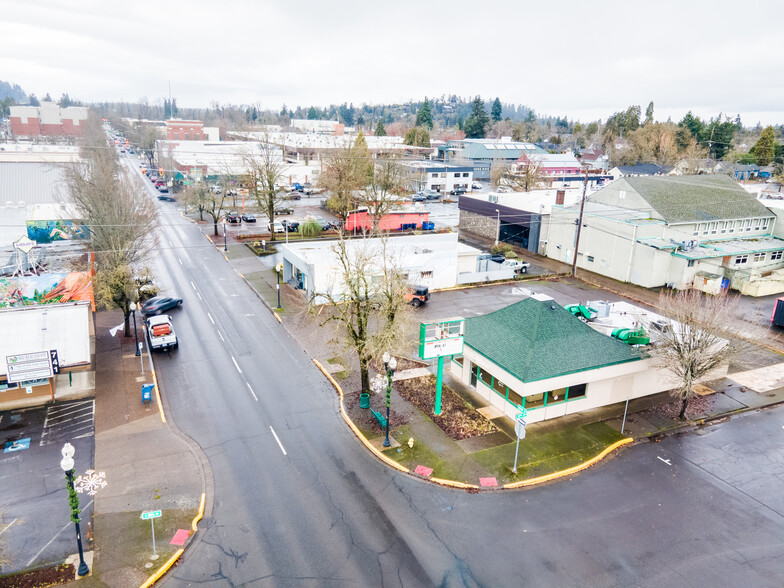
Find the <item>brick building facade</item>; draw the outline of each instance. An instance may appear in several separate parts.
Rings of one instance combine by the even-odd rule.
[[[88,116],[88,109],[84,107],[73,107],[61,108],[58,104],[51,102],[42,102],[40,106],[11,106],[10,111],[10,124],[12,136],[19,138],[29,138],[45,136],[81,137],[84,133],[84,125]]]

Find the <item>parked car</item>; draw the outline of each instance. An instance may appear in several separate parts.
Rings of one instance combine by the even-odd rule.
[[[274,230],[274,233],[285,233],[286,229],[281,222],[276,221],[271,225],[268,221],[267,225],[267,229],[271,234]]]
[[[151,315],[157,315],[168,310],[178,308],[182,306],[183,300],[179,298],[155,296],[143,304],[141,308],[142,314],[146,316]]]
[[[242,222],[241,217],[235,212],[228,212],[225,217],[226,222],[233,224]]]
[[[427,302],[430,298],[429,288],[426,286],[419,286],[415,285],[407,287],[404,295],[405,299],[411,303],[414,307],[418,307]]]
[[[418,193],[422,195],[427,199],[425,200],[436,200],[440,198],[441,194],[441,193],[435,190],[433,190],[427,189],[429,190],[423,190]]]
[[[472,183],[472,190],[477,191],[477,190],[481,190],[483,189],[482,185],[474,183],[473,185]]]
[[[287,219],[285,219],[280,222],[286,229],[289,232],[294,232],[298,231],[300,223],[298,221],[294,221]]]
[[[243,214],[241,218],[242,221],[251,223],[255,223],[256,219],[255,215],[249,213],[247,214]]]
[[[461,187],[455,187],[454,189],[450,191],[450,195],[462,195],[466,193],[466,189]]]
[[[162,194],[157,197],[159,201],[175,202],[177,200],[171,196],[167,194]]]
[[[169,190],[167,186],[165,185],[159,185],[161,186],[157,186],[157,190],[161,193],[164,194],[168,194],[169,192]]]
[[[301,199],[301,195],[300,193],[296,191],[292,191],[287,194],[286,198],[290,200],[299,200]]]
[[[174,330],[173,324],[171,318],[167,315],[148,318],[146,322],[147,331],[149,338],[151,350],[169,350],[178,347],[178,340]]]
[[[498,186],[496,190],[498,192],[503,193],[507,193],[511,191],[511,189],[507,186]]]
[[[315,216],[314,219],[321,227],[322,231],[324,231],[338,228],[338,224],[327,220],[320,216]]]
[[[291,208],[285,207],[275,208],[274,213],[276,215],[288,215],[293,214],[293,210]]]
[[[410,196],[412,202],[422,202],[427,200],[427,199],[423,194],[419,193],[415,193]]]
[[[493,261],[497,263],[503,263],[506,259],[503,254],[494,254],[485,252],[480,254],[477,258],[479,260],[488,260]]]
[[[531,264],[518,259],[508,259],[502,262],[502,267],[512,268],[515,273],[526,273]]]

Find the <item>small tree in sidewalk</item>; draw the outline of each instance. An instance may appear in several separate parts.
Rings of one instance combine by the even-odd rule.
[[[655,335],[655,342],[651,351],[678,380],[680,385],[675,389],[682,403],[679,418],[684,419],[689,400],[696,395],[694,387],[718,368],[730,362],[744,352],[748,345],[740,339],[742,328],[737,316],[737,297],[727,294],[714,296],[704,295],[698,290],[690,290],[662,293],[659,306],[665,318],[665,324],[651,332]]]

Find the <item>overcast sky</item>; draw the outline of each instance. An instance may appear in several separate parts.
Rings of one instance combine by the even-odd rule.
[[[451,94],[475,96],[530,106],[538,113],[585,121],[603,118],[634,103],[644,108],[653,99],[656,120],[680,120],[688,109],[703,117],[740,114],[745,125],[784,123],[784,4],[781,0],[741,1],[650,0],[469,1],[271,0],[131,0],[0,0],[0,79],[19,84],[26,92],[57,99],[63,92],[83,101],[161,99],[168,95],[168,82],[179,107],[207,107],[213,102],[269,107],[401,102]]]

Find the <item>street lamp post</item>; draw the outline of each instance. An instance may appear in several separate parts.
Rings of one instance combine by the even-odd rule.
[[[69,501],[71,509],[71,520],[74,522],[78,547],[80,562],[77,572],[79,576],[86,576],[89,572],[89,568],[84,559],[80,528],[79,507],[79,500],[73,483],[74,467],[75,463],[73,457],[75,450],[71,443],[66,443],[61,450],[63,457],[60,463],[61,467],[65,473],[68,486],[69,496]]]
[[[140,350],[138,340],[137,324],[136,321],[135,314],[137,307],[136,303],[132,301],[129,306],[133,319],[135,339],[135,343],[136,351],[135,355],[140,357]]]
[[[496,209],[497,217],[497,227],[496,234],[495,245],[498,246],[500,237],[500,213],[499,209]]]
[[[384,447],[390,447],[391,444],[389,439],[390,419],[391,384],[392,380],[392,376],[395,370],[397,363],[395,358],[390,356],[389,352],[385,352],[382,357],[387,378],[386,395],[386,435],[383,444]]]
[[[226,227],[226,223],[224,219],[223,226],[224,246],[224,250],[226,253],[227,249],[227,240]]]
[[[281,309],[280,294],[280,275],[283,268],[282,263],[278,263],[275,267],[277,278],[276,288],[277,290],[277,309]]]

